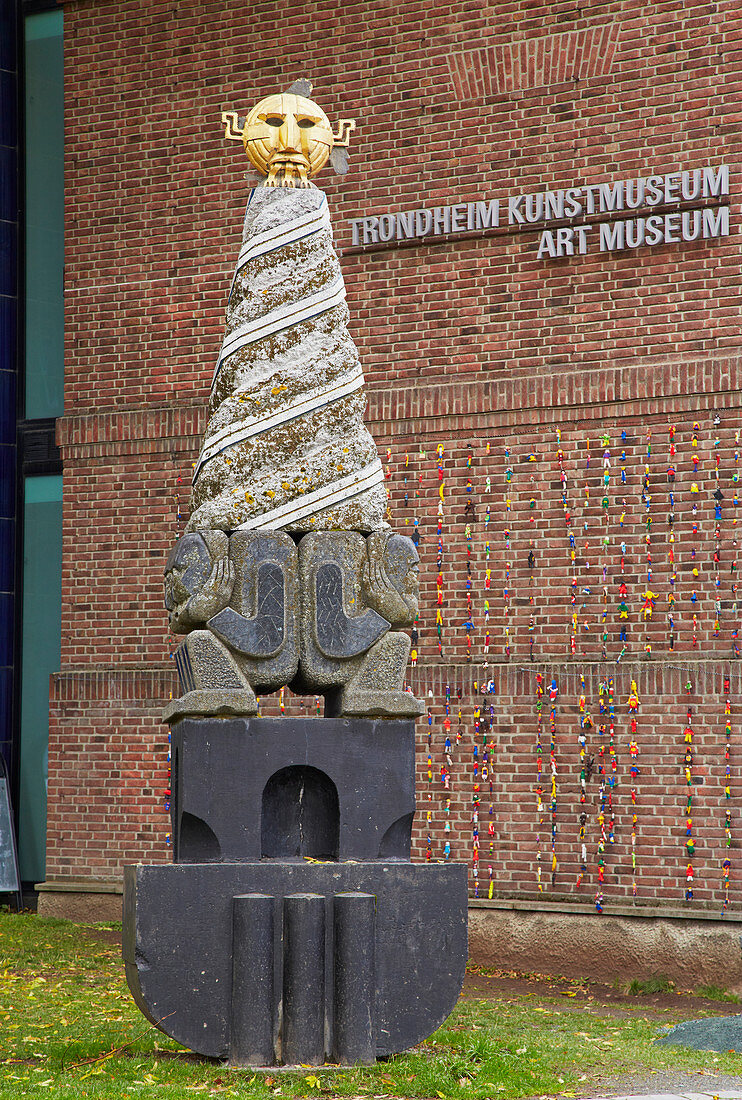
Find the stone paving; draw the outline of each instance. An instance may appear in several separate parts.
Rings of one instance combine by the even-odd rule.
[[[742,1022],[740,1014],[732,1016],[720,1017],[705,1017],[700,1019],[683,1021],[671,1027],[658,1041],[661,1046],[680,1046],[697,1050],[704,1050],[719,1052],[742,1052]]]
[[[742,1100],[742,1091],[719,1090],[711,1092],[698,1092],[690,1091],[634,1094],[605,1097],[595,1097],[590,1100]]]

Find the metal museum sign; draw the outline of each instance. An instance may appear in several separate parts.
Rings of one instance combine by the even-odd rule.
[[[352,245],[367,246],[423,238],[489,230],[506,227],[540,229],[537,257],[541,259],[558,258],[595,251],[610,252],[645,246],[652,247],[729,236],[729,205],[722,202],[729,193],[729,167],[724,164],[597,184],[582,184],[556,190],[514,195],[502,202],[498,199],[454,203],[450,205],[351,218]],[[683,209],[665,209],[681,205]]]

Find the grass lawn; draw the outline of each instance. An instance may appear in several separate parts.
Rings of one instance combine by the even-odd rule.
[[[613,1080],[667,1069],[742,1074],[742,1056],[684,1051],[654,1045],[660,1026],[714,1011],[729,1014],[740,1010],[735,1006],[665,993],[652,1001],[642,990],[608,1004],[583,983],[537,981],[474,970],[455,1013],[435,1035],[413,1052],[365,1069],[308,1069],[299,1073],[235,1071],[188,1053],[145,1022],[127,991],[115,931],[0,911],[0,1097],[99,1098],[122,1100],[141,1096],[183,1100],[193,1095],[250,1097],[313,1096],[460,1098],[465,1100],[543,1096],[587,1096],[609,1091]],[[700,1077],[695,1091],[714,1091]]]

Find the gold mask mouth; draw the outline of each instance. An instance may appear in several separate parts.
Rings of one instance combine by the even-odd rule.
[[[288,151],[273,153],[268,159],[268,175],[266,181],[266,186],[294,187],[292,186],[309,187],[309,177],[311,173],[311,165],[308,157],[298,152]]]

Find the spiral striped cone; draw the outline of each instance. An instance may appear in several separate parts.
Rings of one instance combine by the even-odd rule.
[[[248,203],[243,241],[227,305],[226,332],[214,373],[209,406],[209,419],[193,480],[192,511],[187,530],[279,529],[296,532],[343,529],[367,532],[385,527],[386,500],[383,472],[374,441],[362,421],[365,400],[363,375],[356,348],[348,332],[344,282],[334,249],[326,196],[318,189],[263,188],[255,188]]]

